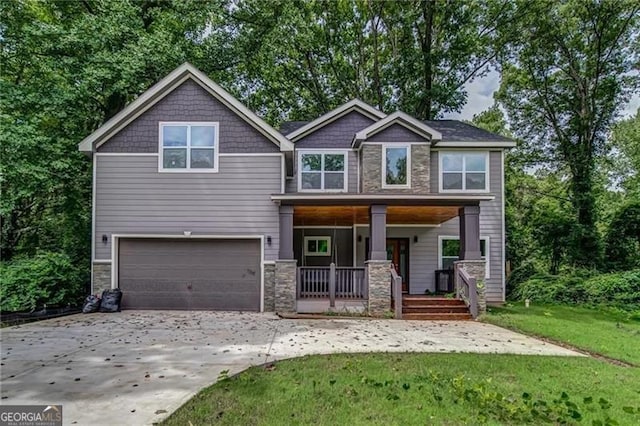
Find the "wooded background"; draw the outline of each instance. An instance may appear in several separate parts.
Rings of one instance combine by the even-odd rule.
[[[640,268],[640,112],[623,119],[620,112],[640,87],[640,3],[634,0],[526,0],[412,1],[181,0],[107,1],[16,0],[0,2],[0,212],[2,216],[0,277],[2,309],[25,309],[43,302],[74,302],[84,294],[90,271],[91,161],[77,150],[77,143],[180,64],[188,60],[277,128],[281,121],[314,118],[351,99],[357,97],[389,113],[398,109],[422,119],[438,119],[444,114],[461,111],[468,99],[465,84],[494,70],[502,76],[495,104],[473,119],[474,124],[519,140],[518,148],[507,153],[506,188],[507,256],[514,272],[510,287],[538,272],[569,273],[579,268],[602,272]]]

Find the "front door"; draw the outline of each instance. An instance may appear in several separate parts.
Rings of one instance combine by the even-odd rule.
[[[405,238],[387,238],[386,243],[387,259],[391,261],[396,271],[402,278],[402,290],[405,294],[409,292],[409,239]]]

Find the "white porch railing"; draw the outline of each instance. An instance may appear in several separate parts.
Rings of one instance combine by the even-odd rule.
[[[333,263],[328,267],[299,267],[297,272],[297,295],[298,299],[312,299],[329,298],[332,308],[335,304],[335,299],[341,299],[360,300],[368,298],[365,269],[364,267],[336,267]]]

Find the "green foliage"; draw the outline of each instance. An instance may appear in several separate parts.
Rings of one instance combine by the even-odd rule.
[[[635,270],[619,273],[600,274],[594,275],[591,271],[577,270],[572,272],[557,276],[543,274],[534,276],[530,279],[517,285],[512,295],[513,300],[523,300],[528,299],[541,303],[560,303],[577,304],[584,303],[596,305],[602,304],[617,307],[628,310],[640,309],[640,270]]]
[[[9,311],[32,310],[45,304],[80,305],[89,278],[88,274],[76,267],[69,256],[63,253],[49,252],[40,252],[31,257],[17,258],[9,262],[0,262],[0,310]]]
[[[527,8],[515,9],[512,2],[500,0],[481,0],[452,7],[443,0],[394,2],[374,1],[346,1],[245,0],[237,2],[231,15],[236,44],[244,59],[236,68],[237,90],[253,109],[265,115],[272,123],[286,119],[306,119],[320,115],[352,98],[359,98],[385,111],[400,109],[421,119],[432,119],[450,111],[460,111],[466,101],[465,82],[486,73],[501,44],[497,29],[507,25]]]
[[[640,267],[640,201],[635,201],[622,206],[615,215],[609,226],[606,243],[606,250],[607,264],[610,269],[617,270],[631,269]]]
[[[506,289],[507,297],[510,297],[513,291],[522,283],[528,280],[533,276],[538,274],[539,272],[535,264],[531,261],[527,261],[522,263],[517,267],[511,271],[511,273],[508,277],[506,283]]]
[[[609,156],[610,163],[607,168],[608,178],[617,186],[624,190],[628,197],[638,199],[640,199],[640,109],[637,109],[635,116],[620,121],[613,126],[608,144]]]
[[[640,75],[631,72],[637,63],[639,45],[637,41],[640,5],[636,2],[611,0],[572,0],[563,2],[528,2],[535,11],[529,17],[516,23],[511,35],[516,37],[509,42],[502,60],[502,82],[497,98],[507,111],[514,134],[523,140],[525,149],[546,161],[549,168],[567,173],[569,180],[569,194],[577,224],[572,233],[572,246],[568,254],[574,264],[591,267],[600,265],[600,239],[597,228],[596,194],[596,158],[604,152],[606,134],[617,114],[639,85]]]

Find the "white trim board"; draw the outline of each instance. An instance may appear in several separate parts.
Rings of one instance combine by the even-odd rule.
[[[402,143],[383,143],[381,151],[381,188],[386,189],[411,189],[411,177],[412,173],[411,164],[412,149],[411,145]],[[406,184],[390,184],[386,183],[387,173],[386,161],[387,157],[387,149],[404,148],[406,152],[406,167],[405,174]]]
[[[348,193],[348,181],[349,161],[348,150],[340,149],[322,149],[318,150],[310,149],[308,150],[297,150],[297,167],[296,171],[297,177],[297,191],[300,193]],[[343,189],[324,189],[325,173],[337,173],[332,171],[326,172],[324,169],[324,155],[343,155]],[[302,170],[302,163],[301,159],[303,155],[315,155],[313,154],[321,155],[321,170],[304,172]],[[320,173],[321,177],[321,189],[302,189],[302,173]]]
[[[439,193],[448,194],[489,193],[491,192],[490,163],[490,151],[485,150],[471,151],[449,151],[443,150],[438,153],[438,189]],[[462,167],[462,171],[448,172],[449,173],[462,173],[462,185],[465,186],[465,175],[468,173],[474,173],[474,171],[465,171],[465,165],[466,162],[465,157],[466,154],[471,154],[475,155],[480,154],[484,154],[485,158],[485,189],[443,189],[443,172],[444,174],[443,165],[444,154],[449,153],[462,154],[463,158]]]
[[[260,240],[260,263],[261,267],[260,280],[260,312],[264,312],[264,302],[265,288],[264,278],[265,250],[264,246],[265,242],[265,236],[254,234],[243,235],[205,234],[190,235],[178,234],[111,234],[111,288],[114,289],[118,288],[117,274],[118,270],[118,260],[119,238],[131,238],[178,239],[208,239],[212,240],[221,239],[235,239]]]
[[[491,241],[489,236],[485,236],[481,235],[480,240],[485,240],[485,279],[491,279],[491,272],[490,263],[491,259],[490,244]],[[448,235],[438,235],[437,257],[437,261],[438,269],[442,269],[442,240],[460,240],[460,236]]]
[[[93,156],[106,157],[157,157],[160,153],[145,153],[125,152],[96,152]]]
[[[419,135],[435,143],[442,139],[442,134],[424,123],[416,119],[401,111],[396,111],[364,129],[356,133],[352,143],[352,147],[358,145],[358,142],[361,142],[395,124],[399,125],[414,133]]]
[[[367,117],[376,121],[385,117],[386,117],[386,114],[367,104],[357,99],[354,99],[346,103],[314,120],[286,135],[288,139],[294,142],[328,124],[353,111],[357,111]]]
[[[268,124],[236,99],[229,93],[210,79],[206,75],[190,64],[185,62],[137,98],[99,128],[84,139],[78,146],[80,151],[93,152],[111,137],[146,111],[187,80],[191,79],[205,89],[213,96],[233,111],[241,118],[279,147],[281,151],[293,151],[293,143]]]
[[[159,151],[158,160],[158,173],[218,173],[219,169],[219,156],[220,152],[219,129],[220,125],[219,122],[191,122],[159,121],[159,132],[158,147]],[[176,127],[187,127],[186,146],[164,146],[164,128],[173,126]],[[214,142],[213,146],[193,146],[191,141],[192,135],[191,129],[198,126],[214,128]],[[185,168],[164,168],[164,149],[186,149]],[[191,168],[191,153],[193,149],[202,149],[213,150],[213,168]]]

